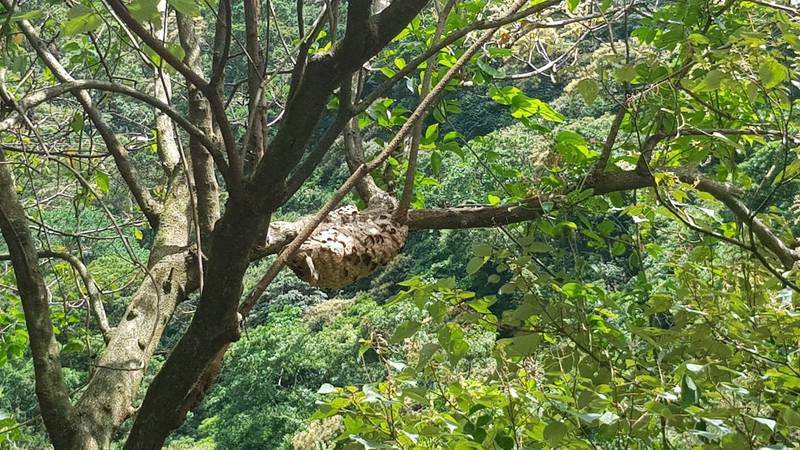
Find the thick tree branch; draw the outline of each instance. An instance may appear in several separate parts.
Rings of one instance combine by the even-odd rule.
[[[285,116],[275,137],[269,146],[270,150],[254,173],[252,183],[254,190],[269,204],[280,205],[285,199],[284,180],[302,158],[313,129],[317,124],[331,93],[344,79],[347,75],[354,72],[379,51],[416,16],[428,0],[409,0],[395,1],[379,15],[369,17],[369,0],[352,0],[348,6],[348,22],[344,38],[337,44],[332,52],[313,57],[308,63],[299,82],[290,94],[290,99],[286,107]]]
[[[408,226],[412,229],[458,229],[494,227],[536,219],[544,215],[543,202],[558,202],[558,198],[535,197],[514,205],[416,210],[409,211]],[[758,240],[778,258],[786,269],[791,268],[796,261],[800,260],[800,253],[790,248],[771,230],[757,218],[751,218],[749,210],[737,196],[735,190],[729,186],[709,179],[693,171],[678,168],[671,171],[683,182],[692,185],[698,190],[709,193],[725,205],[741,221],[751,227]],[[648,187],[655,187],[654,179],[649,175],[634,170],[630,171],[602,174],[590,185],[583,187],[592,190],[594,195],[633,190]]]
[[[189,146],[195,190],[201,239],[202,243],[207,243],[215,223],[220,216],[219,188],[214,168],[214,162],[209,153],[204,150],[204,145],[196,136],[190,135]],[[202,67],[198,34],[194,20],[179,13],[177,19],[179,38],[186,55],[185,61],[194,71],[200,71]],[[209,103],[196,86],[190,84],[188,88],[189,120],[194,124],[207,136],[214,140],[214,134],[212,116]]]
[[[223,171],[222,166],[215,155],[215,160],[226,179],[231,195],[239,195],[242,187],[241,183],[243,167],[231,126],[226,114],[225,106],[216,88],[224,71],[218,67],[224,66],[224,62],[217,66],[217,70],[212,76],[212,81],[206,81],[202,76],[180,60],[134,18],[133,18],[125,5],[119,0],[109,0],[108,3],[125,25],[164,60],[185,77],[188,82],[194,85],[208,98],[213,116],[220,129],[229,163],[229,169]],[[220,3],[220,12],[224,12],[228,4],[225,0]],[[230,26],[224,27],[224,33],[229,33]],[[224,16],[219,19],[229,21]]]
[[[603,174],[607,167],[622,123],[627,111],[627,106],[624,101],[620,106],[614,118],[597,162],[591,172],[589,177],[597,178]]]
[[[74,444],[78,429],[65,381],[60,359],[59,345],[56,340],[49,313],[49,294],[38,265],[38,255],[35,249],[23,208],[17,197],[14,182],[4,155],[0,151],[0,229],[9,249],[27,327],[36,381],[36,392],[42,416],[51,440],[56,447],[67,448]]]
[[[266,119],[262,97],[262,79],[264,71],[259,33],[259,26],[261,18],[261,9],[260,0],[244,0],[246,51],[249,56],[248,65],[248,125],[244,158],[246,167],[245,172],[250,173],[264,155],[266,138],[265,134],[266,126]]]
[[[145,278],[134,295],[123,317],[114,329],[106,350],[94,366],[96,370],[76,406],[76,414],[90,438],[80,448],[108,448],[115,431],[133,412],[132,403],[139,390],[146,368],[177,305],[186,299],[187,294],[198,288],[196,254],[191,247],[192,221],[190,195],[183,169],[179,164],[172,175],[162,214],[162,223],[155,236],[147,265]]]

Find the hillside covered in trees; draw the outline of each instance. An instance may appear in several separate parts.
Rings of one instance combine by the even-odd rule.
[[[459,449],[749,449],[800,449],[800,19],[800,6],[787,0],[0,0],[0,440],[0,449]]]

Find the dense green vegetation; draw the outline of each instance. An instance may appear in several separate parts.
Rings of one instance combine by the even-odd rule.
[[[800,449],[800,178],[798,129],[800,14],[794,2],[674,0],[670,2],[446,0],[425,1],[371,57],[340,75],[341,61],[316,79],[313,64],[350,53],[359,7],[378,17],[402,9],[398,0],[380,14],[371,1],[307,1],[273,0],[251,2],[173,0],[0,2],[0,186],[3,268],[0,278],[0,448],[154,448],[149,438],[171,450],[198,449]],[[369,214],[378,195],[387,195],[394,224],[411,229],[401,252],[368,276],[334,290],[280,268],[303,247],[286,250],[300,230],[270,249],[279,227],[310,222],[342,185],[361,173],[370,182],[355,180],[341,202]],[[212,140],[208,145],[175,117],[170,120],[120,87],[86,88],[102,116],[97,120],[72,87],[39,106],[24,103],[37,94],[67,82],[43,51],[77,80],[103,80],[157,97]],[[83,441],[59,441],[43,385],[63,389],[72,425],[95,411],[114,425]],[[38,277],[21,270],[18,240],[24,227],[39,255]],[[62,380],[47,379],[40,350],[51,332]],[[221,94],[224,117],[208,114],[209,128],[195,118]],[[114,333],[139,316],[151,321],[130,328],[127,348]],[[195,69],[202,79],[223,81],[213,89],[193,94]],[[314,151],[332,129],[341,134],[316,161]],[[360,173],[358,157],[374,161],[395,144],[383,162]],[[340,119],[375,93],[350,126]],[[205,182],[222,205],[220,213],[197,186]],[[327,77],[337,77],[319,96],[303,98]],[[119,367],[122,356],[143,353],[142,364]],[[413,62],[448,36],[457,36],[429,57]],[[53,323],[37,329],[36,304]],[[112,128],[124,155],[103,132],[103,123]],[[38,304],[33,302],[31,280],[42,280]],[[22,229],[14,226],[15,202],[24,213]],[[106,330],[96,311],[98,300],[112,328]],[[289,149],[304,138],[297,161]],[[245,181],[235,179],[237,153]],[[165,30],[154,44],[142,37]],[[106,376],[111,389],[93,391]],[[254,137],[255,122],[265,126],[261,138]],[[191,165],[205,158],[211,171]],[[246,22],[256,16],[255,38]]]

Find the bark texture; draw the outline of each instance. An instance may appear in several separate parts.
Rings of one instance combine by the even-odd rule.
[[[52,443],[59,448],[77,448],[75,445],[80,438],[68,392],[65,383],[60,359],[59,350],[49,313],[49,296],[46,284],[39,269],[38,257],[28,225],[24,210],[17,197],[14,181],[9,170],[4,154],[0,151],[0,229],[9,249],[28,331],[36,381],[35,388],[43,419]]]

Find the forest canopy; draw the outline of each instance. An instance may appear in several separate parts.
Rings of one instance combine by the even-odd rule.
[[[0,448],[111,449],[789,449],[800,448],[800,125],[800,7],[795,0],[41,0],[0,0],[0,444]]]

